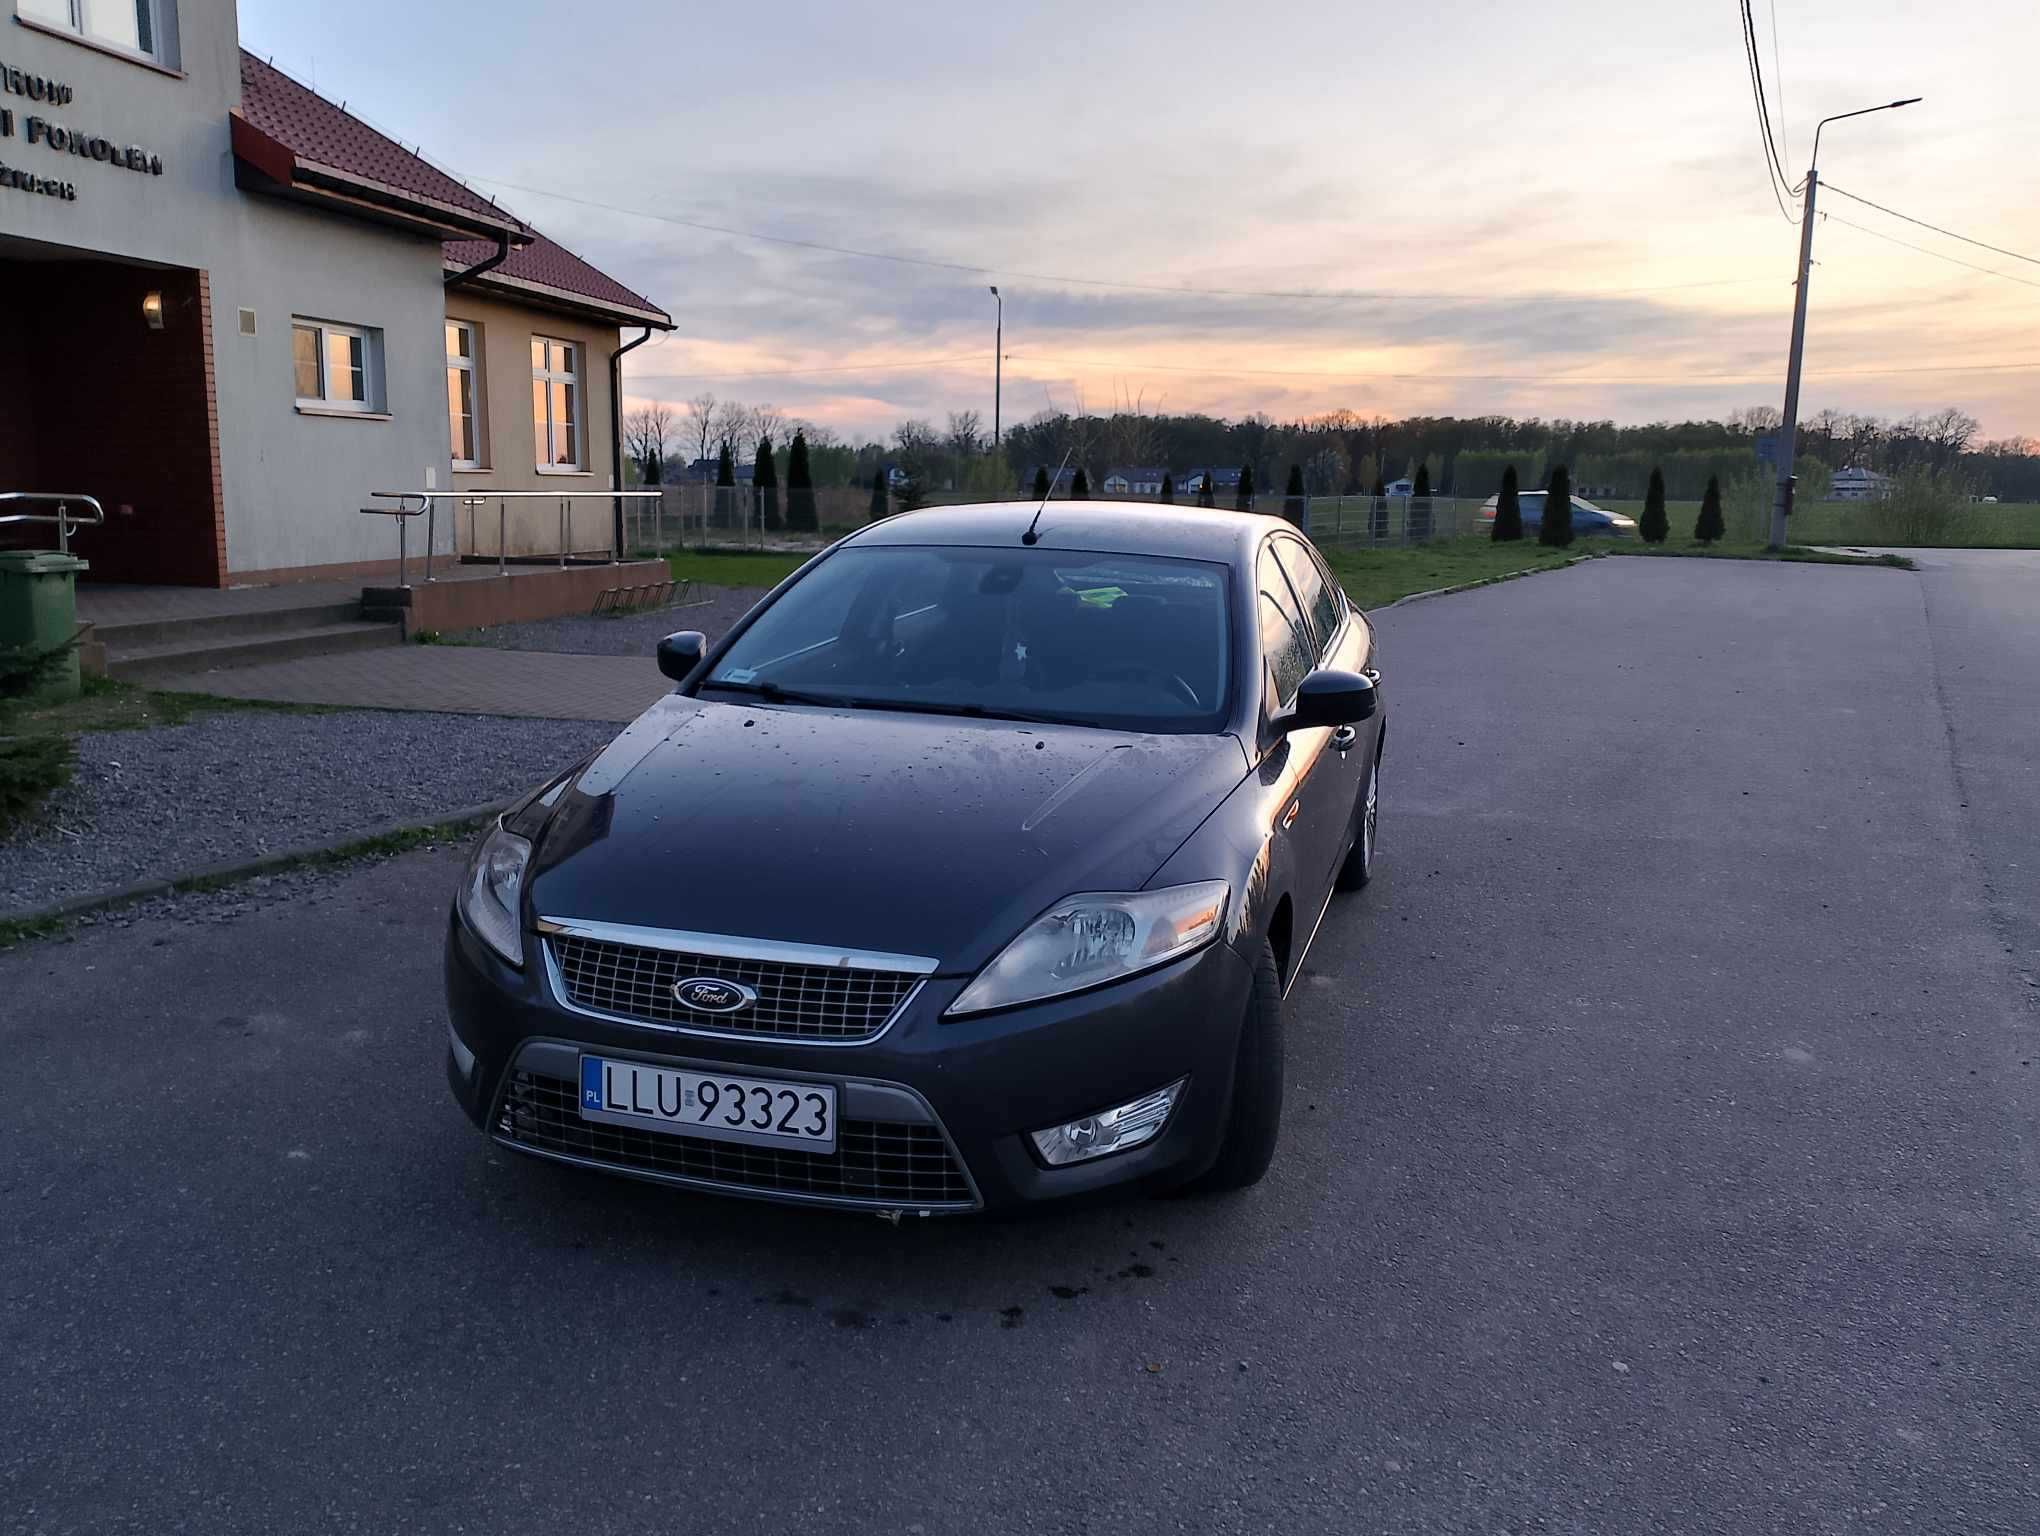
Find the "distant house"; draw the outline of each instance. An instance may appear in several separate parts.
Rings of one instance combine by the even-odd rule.
[[[1240,482],[1241,472],[1238,466],[1230,468],[1198,467],[1185,470],[1176,477],[1176,489],[1187,496],[1194,496],[1199,489],[1205,476],[1209,474],[1214,494],[1236,492]]]
[[[1134,466],[1115,469],[1108,473],[1101,485],[1106,494],[1146,496],[1159,495],[1167,471],[1159,467]]]
[[[1384,489],[1385,496],[1392,498],[1407,498],[1414,495],[1414,484],[1409,478],[1403,477],[1387,483]]]
[[[690,463],[678,478],[688,483],[715,483],[719,463],[716,458],[698,458]],[[737,485],[750,485],[753,481],[755,465],[750,463],[733,464],[734,479]]]
[[[1077,469],[1072,465],[1059,468],[1040,463],[1024,477],[1024,482],[1029,488],[1033,485],[1037,475],[1048,475],[1050,479],[1052,493],[1067,493]]]
[[[1832,475],[1828,500],[1881,500],[1890,496],[1893,482],[1889,477],[1867,469],[1852,466],[1839,469]]]

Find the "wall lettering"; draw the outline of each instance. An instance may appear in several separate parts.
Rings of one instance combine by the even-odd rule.
[[[102,163],[143,175],[162,176],[164,168],[161,156],[139,145],[125,144],[67,126],[36,113],[21,120],[20,135],[28,145],[40,145],[53,152]],[[55,106],[71,105],[75,94],[70,85],[0,62],[0,92]],[[0,189],[25,191],[75,202],[76,184],[60,178],[43,177],[19,168],[0,165]],[[0,107],[0,139],[17,137],[17,122],[13,110]]]

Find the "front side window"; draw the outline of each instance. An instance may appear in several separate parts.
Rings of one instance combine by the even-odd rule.
[[[1310,617],[1320,654],[1328,647],[1343,617],[1343,605],[1336,590],[1329,584],[1309,550],[1297,540],[1283,538],[1275,541],[1273,546],[1301,610]]]
[[[162,55],[158,8],[169,4],[171,0],[17,0],[17,10],[22,17],[74,32],[98,42],[154,58]]]
[[[1223,730],[1231,692],[1227,568],[1206,561],[1007,547],[851,547],[825,559],[771,605],[733,643],[701,690],[712,698],[718,690],[849,707],[1038,720],[1158,733],[1208,733]]]
[[[1259,621],[1262,652],[1268,672],[1268,686],[1274,702],[1285,707],[1294,699],[1298,686],[1311,669],[1314,654],[1309,630],[1271,551],[1264,549],[1258,562],[1259,590]]]
[[[578,469],[581,463],[579,452],[579,347],[575,344],[534,336],[531,343],[533,374],[533,418],[537,468]]]
[[[478,329],[470,323],[450,321],[445,324],[447,393],[450,431],[450,452],[453,465],[460,468],[479,468],[479,415],[476,365]]]
[[[293,363],[296,399],[301,406],[368,412],[377,410],[380,382],[379,331],[296,317],[292,327]]]

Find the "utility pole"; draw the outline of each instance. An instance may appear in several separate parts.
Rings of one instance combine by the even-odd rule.
[[[1805,180],[1798,269],[1782,425],[1778,436],[1775,466],[1777,475],[1767,548],[1773,552],[1784,549],[1787,535],[1787,515],[1791,508],[1798,407],[1801,382],[1817,178],[1817,172],[1810,167]]]
[[[1801,382],[1814,213],[1818,182],[1817,167],[1820,133],[1827,123],[1911,105],[1923,98],[1904,99],[1824,118],[1816,126],[1808,172],[1805,176],[1799,259],[1784,408],[1775,466],[1777,475],[1767,548],[1775,552],[1785,548],[1787,515],[1791,507],[1798,407]]]
[[[995,395],[993,452],[995,456],[999,449],[1001,436],[1000,414],[1002,383],[1002,360],[1003,300],[996,285],[991,285],[990,290],[997,306],[995,320]]]

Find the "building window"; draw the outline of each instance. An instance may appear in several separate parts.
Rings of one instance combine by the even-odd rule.
[[[300,318],[293,318],[292,339],[296,398],[299,405],[317,409],[380,412],[380,331]]]
[[[171,12],[173,0],[17,0],[17,13],[27,19],[79,34],[83,37],[122,50],[165,61],[168,51],[163,12]]]
[[[580,469],[578,345],[534,336],[531,343],[533,416],[537,467],[541,469]]]
[[[453,468],[481,468],[481,418],[478,374],[479,328],[468,322],[448,321],[445,326],[447,395],[450,431],[450,449]]]

